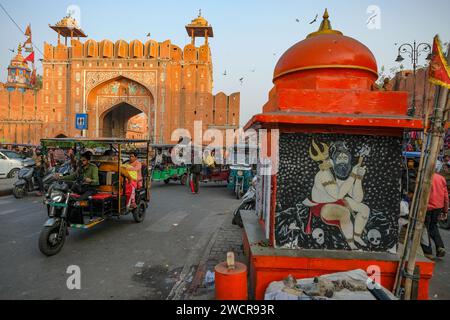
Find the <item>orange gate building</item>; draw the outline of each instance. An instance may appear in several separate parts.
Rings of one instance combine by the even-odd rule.
[[[71,16],[66,17],[51,27],[58,35],[57,45],[44,43],[42,89],[31,90],[28,79],[8,75],[8,82],[0,87],[0,143],[37,143],[41,137],[60,137],[64,136],[148,138],[156,143],[170,143],[173,130],[183,127],[193,133],[194,121],[202,121],[203,130],[211,128],[222,130],[239,128],[240,94],[234,93],[228,96],[221,92],[213,96],[213,63],[208,39],[213,36],[213,27],[200,15],[185,27],[192,42],[182,48],[168,41],[158,42],[150,38],[144,43],[138,40],[127,42],[123,40],[113,41],[108,40],[96,41],[91,39],[83,42],[79,39],[88,37]],[[17,71],[26,75],[28,66],[23,61],[23,56],[19,53],[11,62],[9,73]],[[82,132],[75,128],[75,116],[80,113],[88,114],[88,128]],[[204,43],[196,46],[196,40],[204,37]]]

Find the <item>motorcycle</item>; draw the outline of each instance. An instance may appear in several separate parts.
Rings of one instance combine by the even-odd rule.
[[[39,249],[48,256],[54,255],[58,253],[64,245],[66,237],[68,234],[68,216],[69,202],[71,194],[71,189],[68,183],[56,181],[52,183],[46,195],[44,203],[47,207],[48,215],[49,218],[44,225],[39,238]]]
[[[26,159],[24,162],[24,167],[20,170],[18,176],[18,180],[14,184],[13,190],[13,194],[15,198],[20,199],[27,195],[30,192],[39,191],[39,186],[36,177],[33,175],[36,169],[34,160],[30,159]],[[62,166],[58,167],[53,167],[47,172],[43,178],[44,191],[47,192],[49,187],[54,181],[54,176],[56,172],[62,175],[66,175],[70,173],[71,169],[71,165],[69,161],[66,161]]]
[[[232,223],[233,225],[237,225],[242,228],[243,224],[241,216],[241,210],[255,210],[256,206],[256,186],[258,181],[258,177],[256,175],[252,180],[252,181],[251,185],[246,193],[243,197],[241,203],[233,213],[233,218]]]

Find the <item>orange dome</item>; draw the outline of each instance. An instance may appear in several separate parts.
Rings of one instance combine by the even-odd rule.
[[[324,18],[319,31],[312,33],[304,40],[299,42],[286,51],[279,60],[275,68],[274,75],[274,80],[288,74],[307,70],[336,68],[337,69],[354,69],[366,71],[374,77],[378,78],[377,65],[376,60],[370,49],[360,42],[350,37],[344,36],[340,31],[332,30],[327,11],[325,11]]]

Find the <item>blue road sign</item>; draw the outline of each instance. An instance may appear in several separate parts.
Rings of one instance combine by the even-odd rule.
[[[87,130],[88,128],[88,114],[76,114],[75,125],[76,129],[79,130]]]

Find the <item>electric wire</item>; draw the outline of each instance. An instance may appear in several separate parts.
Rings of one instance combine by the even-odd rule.
[[[15,20],[9,13],[4,6],[0,3],[0,7],[5,13],[13,23],[20,31],[24,36],[25,34],[25,33],[21,27],[18,24]],[[37,45],[36,46],[32,40],[31,42],[32,46],[43,56],[44,56],[43,52],[41,51]]]

